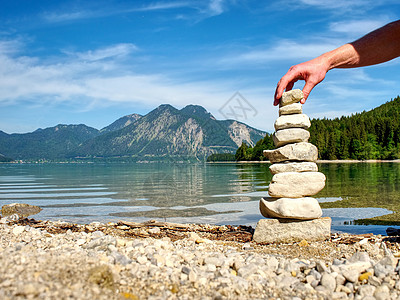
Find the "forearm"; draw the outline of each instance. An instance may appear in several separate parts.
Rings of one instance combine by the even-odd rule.
[[[388,24],[378,29],[351,43],[346,44],[336,49],[323,54],[320,56],[311,60],[291,67],[289,70],[280,80],[275,91],[274,101],[274,105],[278,105],[284,90],[291,90],[297,80],[304,80],[305,82],[303,89],[304,99],[300,102],[304,104],[312,89],[325,78],[326,73],[333,68],[353,68],[377,64],[388,61],[400,56],[400,20]]]
[[[400,21],[389,23],[389,24],[372,32],[352,43],[346,44],[336,49],[321,55],[320,58],[323,61],[327,71],[334,68],[353,68],[377,64],[385,62],[400,56]]]

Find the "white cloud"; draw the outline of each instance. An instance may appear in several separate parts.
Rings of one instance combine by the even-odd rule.
[[[351,112],[344,110],[326,110],[322,111],[314,112],[308,114],[308,115],[311,119],[316,118],[321,119],[325,118],[332,119],[337,118],[343,116],[350,116],[350,115],[355,112]]]
[[[186,1],[165,1],[153,2],[148,4],[140,5],[135,4],[131,5],[117,5],[109,6],[91,7],[88,5],[83,5],[80,7],[75,7],[69,11],[65,9],[57,11],[46,11],[40,16],[45,22],[52,23],[58,23],[69,22],[88,19],[102,18],[106,17],[139,12],[149,12],[179,9],[185,9],[184,13],[178,12],[173,18],[177,20],[200,21],[206,18],[216,16],[224,13],[228,6],[228,2],[225,0],[210,0],[204,1],[188,0]],[[231,0],[230,3],[235,3]]]
[[[94,12],[81,10],[82,11],[76,11],[63,13],[51,12],[45,12],[42,16],[43,19],[50,23],[55,23],[71,21],[83,19],[86,19],[99,16],[95,13]]]
[[[390,21],[385,17],[383,18],[377,18],[373,20],[370,19],[364,20],[342,21],[329,24],[329,29],[334,32],[343,33],[360,36],[365,34],[378,28],[384,25]]]
[[[78,107],[82,111],[90,111],[102,107],[108,107],[121,105],[136,106],[152,109],[163,103],[167,103],[179,108],[192,104],[202,105],[218,118],[224,118],[217,112],[238,89],[237,82],[231,79],[192,80],[167,73],[146,72],[145,74],[129,70],[132,66],[118,59],[118,53],[125,53],[125,46],[115,45],[104,49],[95,49],[84,54],[68,55],[59,59],[57,63],[43,61],[38,58],[25,56],[13,57],[4,54],[0,55],[0,106],[6,105],[23,106],[30,105],[37,109],[41,107],[46,108],[60,106],[73,108]],[[260,111],[257,117],[247,120],[241,120],[256,128],[271,130],[276,112],[272,108],[272,98],[268,99],[268,94],[272,94],[272,90],[257,90],[249,88],[241,91],[248,101]],[[108,56],[110,59],[100,59]],[[35,123],[35,126],[43,126]]]
[[[239,54],[228,56],[220,60],[220,63],[224,65],[249,64],[256,64],[272,62],[283,60],[287,61],[288,60],[298,62],[304,60],[308,60],[320,55],[325,52],[329,51],[341,45],[342,42],[332,39],[328,41],[324,41],[309,43],[300,43],[289,40],[282,40],[277,42],[275,46],[263,49],[258,49],[252,50]]]
[[[330,0],[300,0],[301,3],[307,5],[321,8],[322,9],[331,9],[338,10],[336,9],[346,10],[359,8],[361,7],[370,8],[375,5],[374,4],[375,1],[369,0],[334,0],[336,1]]]
[[[210,0],[209,6],[208,6],[210,14],[213,15],[218,15],[223,13],[224,12],[223,5],[224,0]]]
[[[13,39],[15,40],[0,40],[0,55],[7,55],[14,54],[18,52],[22,46],[22,44],[21,40],[17,39]]]
[[[40,16],[47,22],[52,23],[56,23],[72,21],[84,19],[100,18],[105,17],[137,12],[146,12],[168,10],[180,8],[193,8],[197,9],[197,2],[189,1],[175,1],[167,2],[157,2],[139,6],[119,6],[95,8],[91,7],[88,8],[84,7],[76,8],[68,12],[47,11]],[[210,4],[210,10],[213,10],[215,15],[217,12],[222,10],[222,0],[212,0]]]
[[[369,85],[374,84],[382,86],[388,85],[391,86],[397,86],[396,80],[382,79],[378,77],[371,77],[368,73],[366,68],[356,68],[352,69],[336,69],[329,72],[335,72],[334,79],[330,79],[329,82],[331,84],[340,86],[347,85],[356,85],[360,86],[366,84],[364,85]],[[344,79],[339,73],[343,74],[344,71],[345,75],[346,74]],[[375,65],[374,68],[378,68]]]
[[[166,67],[162,73],[146,69],[142,72],[129,62],[132,53],[142,54],[134,44],[118,44],[85,52],[71,53],[54,61],[44,61],[37,57],[16,55],[22,46],[19,41],[0,42],[0,49],[9,49],[0,53],[0,105],[12,104],[23,105],[27,102],[31,105],[47,107],[61,104],[65,107],[81,107],[87,111],[94,111],[97,107],[125,106],[146,108],[151,109],[163,103],[168,103],[179,108],[191,103],[202,105],[218,118],[224,118],[217,112],[237,90],[258,110],[257,116],[248,120],[241,120],[254,127],[265,130],[273,130],[274,120],[277,116],[277,108],[272,106],[275,83],[268,82],[269,78],[261,85],[254,84],[251,76],[246,82],[234,76],[217,78],[207,75],[208,80],[201,81]],[[325,81],[323,102],[327,99],[350,99],[350,97],[364,100],[356,103],[360,107],[374,98],[382,99],[382,90],[375,89],[377,80],[373,78],[363,69],[346,71],[346,77],[341,79],[337,74]],[[336,46],[333,42],[300,44],[286,39],[263,51],[253,50],[238,56],[235,62],[249,64],[253,67],[260,63],[270,63],[277,60],[301,60],[313,57]],[[353,104],[343,107],[335,100],[332,108],[326,107],[312,106],[312,108],[322,108],[316,112],[321,116],[330,116],[340,112],[357,111]],[[192,74],[205,71],[201,62],[197,61],[197,69],[191,69]],[[365,90],[348,88],[349,85],[359,86],[364,84]],[[228,59],[232,63],[233,56]],[[108,125],[103,123],[99,127]]]
[[[325,83],[324,89],[328,91],[332,96],[332,98],[338,99],[342,99],[345,101],[348,99],[356,100],[362,99],[365,101],[372,99],[376,99],[382,97],[382,90],[378,90],[362,89],[360,84],[358,88],[356,88],[355,85],[345,86],[342,81],[342,84],[333,82]]]
[[[73,53],[66,51],[67,54],[75,55],[79,58],[83,60],[91,61],[95,61],[110,58],[120,57],[124,57],[138,50],[138,48],[136,45],[129,43],[121,43],[114,45],[94,50],[90,50],[86,52]]]
[[[27,99],[36,101],[39,105],[43,100],[46,104],[49,99],[68,102],[77,99],[90,99],[89,102],[98,101],[104,105],[117,102],[131,102],[144,103],[150,107],[162,103],[170,103],[176,105],[183,105],[188,102],[196,103],[205,102],[212,104],[218,99],[226,99],[233,90],[226,84],[219,84],[208,81],[204,82],[198,81],[191,82],[186,79],[182,80],[172,78],[166,74],[150,73],[145,75],[136,73],[117,59],[119,55],[124,55],[137,48],[129,44],[125,45],[119,44],[102,49],[90,51],[86,53],[78,53],[75,57],[70,55],[57,63],[45,63],[34,57],[19,57],[15,58],[5,55],[0,55],[0,91],[0,102],[19,102]],[[102,58],[111,58],[106,61]]]
[[[153,4],[143,6],[139,8],[134,8],[127,10],[130,11],[148,11],[159,10],[172,9],[177,8],[186,7],[190,6],[190,2],[184,1],[178,1],[176,2],[165,2],[151,3]]]

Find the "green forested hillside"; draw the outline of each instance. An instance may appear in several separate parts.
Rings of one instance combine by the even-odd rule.
[[[347,117],[336,118],[332,120],[322,119],[313,119],[310,131],[311,135],[310,142],[316,145],[319,150],[319,157],[322,159],[356,159],[360,160],[371,159],[395,159],[399,158],[400,134],[399,122],[400,118],[400,96],[370,111],[360,113]]]
[[[13,161],[13,159],[3,156],[5,155],[0,154],[0,162],[8,162]]]
[[[311,136],[309,141],[318,147],[319,151],[319,159],[356,159],[360,160],[373,159],[395,159],[400,158],[400,96],[370,111],[359,113],[349,116],[332,119],[312,119],[311,122],[310,132]],[[236,160],[262,160],[262,150],[267,149],[273,149],[272,135],[267,134],[265,138],[259,141],[254,148],[248,146],[244,144],[237,149],[236,156]]]
[[[213,153],[208,157],[206,161],[209,162],[225,162],[229,161],[229,162],[233,161],[234,163],[235,159],[236,161],[235,154],[231,153]]]
[[[70,125],[60,124],[56,126],[44,129],[39,129],[31,133],[17,134],[7,134],[1,131],[0,132],[0,153],[7,157],[10,157],[14,159],[55,159],[64,158],[66,155],[85,141],[93,138],[99,134],[99,130],[82,124],[78,125]]]
[[[257,142],[255,146],[253,147],[248,146],[247,144],[243,142],[241,146],[237,149],[235,156],[236,160],[239,161],[262,161],[266,159],[263,155],[263,150],[270,149],[275,149],[274,144],[272,138],[272,134],[267,133],[265,137]]]

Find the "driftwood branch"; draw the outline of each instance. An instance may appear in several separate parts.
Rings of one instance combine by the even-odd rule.
[[[152,227],[160,227],[164,228],[180,230],[183,229],[189,229],[191,225],[185,224],[174,223],[164,222],[159,222],[152,220],[151,221],[143,222],[143,223],[124,221],[119,221],[118,224],[128,226],[132,228]]]

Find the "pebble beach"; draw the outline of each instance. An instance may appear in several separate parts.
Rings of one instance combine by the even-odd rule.
[[[74,224],[62,222],[38,221],[32,220],[8,221],[3,218],[0,227],[0,261],[3,270],[0,274],[0,299],[7,299],[400,299],[400,282],[398,262],[399,247],[394,236],[333,234],[330,240],[319,242],[302,241],[288,244],[257,244],[251,241],[252,228],[188,224],[148,223],[108,223]]]

